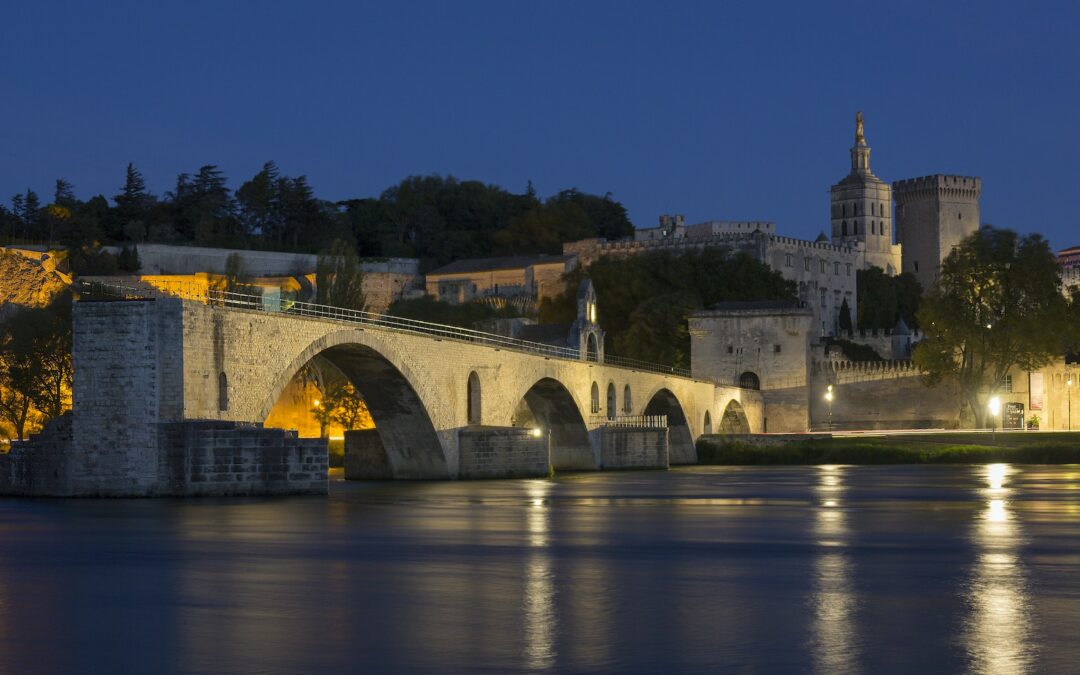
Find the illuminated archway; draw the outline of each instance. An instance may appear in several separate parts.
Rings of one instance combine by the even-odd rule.
[[[372,347],[344,341],[311,354],[315,346],[283,371],[264,405],[261,419],[265,420],[297,372],[317,358],[341,373],[363,400],[375,425],[364,442],[372,468],[372,477],[403,479],[433,479],[449,477],[449,469],[443,449],[427,411],[408,378],[402,371]]]
[[[644,410],[644,415],[667,415],[669,454],[671,464],[692,464],[697,462],[697,455],[694,445],[692,432],[682,406],[675,395],[669,389],[660,389],[652,397]]]
[[[737,401],[732,399],[725,408],[722,419],[721,417],[719,432],[726,434],[745,434],[750,433],[750,426],[744,410],[741,404]]]
[[[577,404],[568,390],[554,378],[543,378],[534,384],[524,395],[517,405],[510,422],[512,426],[539,428],[542,433],[548,434],[550,446],[550,462],[555,470],[576,470],[597,469],[597,463],[590,444],[586,424]]]

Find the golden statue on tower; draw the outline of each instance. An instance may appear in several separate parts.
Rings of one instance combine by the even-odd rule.
[[[859,145],[865,145],[864,126],[862,111],[858,111],[856,115],[856,121],[855,142]]]

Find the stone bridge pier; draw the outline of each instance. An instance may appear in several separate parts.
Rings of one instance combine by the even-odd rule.
[[[696,462],[694,439],[733,424],[741,432],[760,431],[762,406],[759,393],[705,381],[499,347],[446,335],[420,334],[374,324],[359,324],[278,312],[226,308],[172,298],[144,300],[75,303],[74,384],[69,457],[52,489],[57,494],[236,494],[325,491],[325,444],[289,432],[259,428],[295,374],[315,356],[322,356],[351,380],[370,410],[377,432],[362,444],[383,478],[428,479],[538,475],[549,470],[595,470],[633,465],[638,452],[642,467]],[[664,460],[660,460],[658,435],[607,432],[619,418],[667,416]]]

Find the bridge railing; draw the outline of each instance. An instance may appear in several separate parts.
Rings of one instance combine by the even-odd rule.
[[[440,338],[460,340],[494,347],[522,351],[547,357],[580,361],[582,357],[579,349],[536,342],[464,328],[383,314],[300,301],[277,297],[215,289],[173,289],[162,291],[151,287],[93,281],[77,281],[77,290],[83,295],[125,299],[148,299],[162,296],[193,300],[216,306],[326,319],[356,325],[386,328]],[[690,370],[611,355],[605,355],[602,364],[661,374],[690,378]]]
[[[668,428],[668,415],[618,415],[609,417],[605,415],[593,415],[590,419],[591,425],[600,426],[624,428]]]

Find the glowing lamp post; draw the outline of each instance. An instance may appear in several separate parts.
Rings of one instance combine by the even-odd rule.
[[[829,384],[827,387],[825,395],[825,399],[828,404],[828,408],[829,412],[828,417],[828,422],[829,430],[832,431],[833,427],[833,423],[832,419],[833,413],[833,399],[834,401],[833,385]]]
[[[1067,387],[1068,413],[1068,428],[1071,432],[1071,388],[1073,384],[1073,378],[1070,374],[1066,382]]]
[[[1001,399],[997,396],[992,396],[988,402],[988,408],[991,416],[992,430],[992,434],[996,432],[996,419],[1001,411]]]

